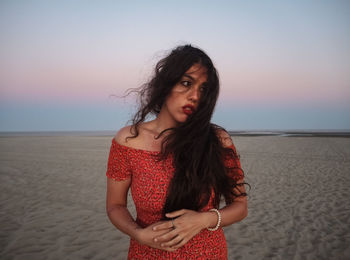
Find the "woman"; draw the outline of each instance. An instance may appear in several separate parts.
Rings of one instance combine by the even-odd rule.
[[[215,68],[209,57],[201,50],[190,45],[185,45],[176,48],[156,65],[154,77],[139,90],[141,107],[133,119],[133,124],[121,129],[112,141],[107,170],[107,211],[110,221],[120,230],[131,237],[128,259],[171,259],[175,258],[190,259],[227,259],[227,250],[225,237],[221,227],[230,225],[243,219],[247,214],[247,203],[243,175],[238,157],[231,139],[225,130],[210,123],[219,91],[219,79]],[[127,210],[127,194],[130,187],[137,212],[136,222]],[[218,210],[221,197],[225,198],[226,206]],[[151,114],[155,115],[155,119],[145,122],[146,117]]]

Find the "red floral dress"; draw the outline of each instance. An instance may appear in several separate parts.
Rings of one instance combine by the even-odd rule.
[[[121,181],[131,177],[131,193],[136,207],[137,215],[136,221],[141,227],[145,227],[162,219],[162,209],[166,199],[166,192],[174,171],[171,157],[163,161],[157,161],[158,151],[149,151],[127,147],[119,144],[113,138],[110,150],[106,175],[116,181]],[[128,259],[227,259],[227,248],[226,241],[222,227],[215,231],[209,231],[204,229],[183,246],[174,252],[169,252],[153,248],[140,244],[132,238],[130,241]],[[232,167],[236,166],[240,167],[239,159],[231,158],[225,161],[225,165]],[[212,196],[207,206],[202,209],[202,211],[207,211],[213,207],[213,198]],[[236,172],[235,180],[244,177]],[[235,151],[234,145],[231,148]]]

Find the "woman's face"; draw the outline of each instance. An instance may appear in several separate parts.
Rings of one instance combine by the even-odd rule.
[[[207,69],[199,64],[195,64],[187,70],[178,83],[174,86],[162,107],[163,113],[166,113],[175,124],[185,122],[188,116],[194,112],[197,108],[202,94],[206,88],[207,78]]]

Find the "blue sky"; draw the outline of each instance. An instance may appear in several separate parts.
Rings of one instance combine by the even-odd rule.
[[[0,32],[2,36],[0,52],[0,131],[99,130],[116,130],[126,124],[135,107],[132,97],[126,100],[109,97],[111,94],[122,95],[129,87],[138,87],[148,79],[156,62],[170,49],[180,44],[191,43],[205,50],[213,60],[219,72],[221,81],[221,92],[213,121],[230,130],[279,129],[350,129],[350,2],[344,1],[174,1],[0,1]]]

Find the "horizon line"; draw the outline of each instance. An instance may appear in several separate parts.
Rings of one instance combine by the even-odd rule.
[[[284,130],[278,129],[268,130],[263,129],[263,130],[258,129],[256,130],[228,130],[227,132],[232,136],[271,136],[294,137],[350,137],[350,129],[293,129]],[[44,136],[48,137],[61,136],[112,136],[116,134],[116,130],[55,130],[51,130],[49,131],[0,131],[0,137],[11,137],[28,136],[37,137]]]

